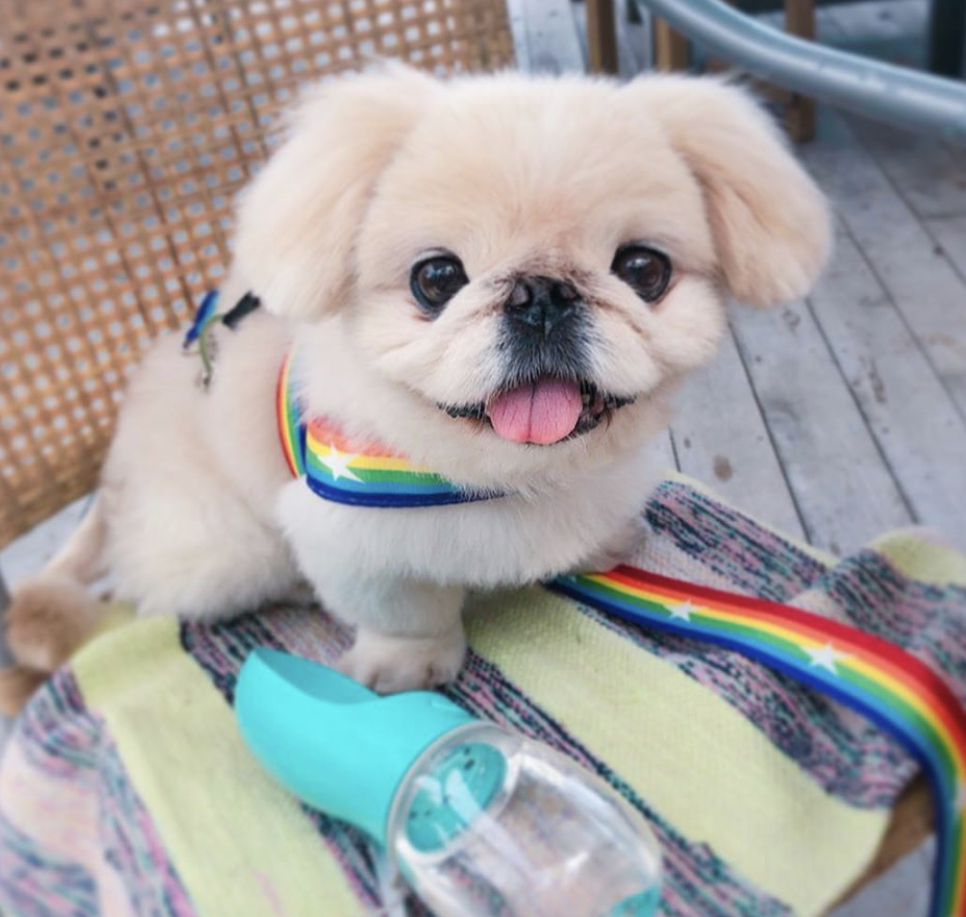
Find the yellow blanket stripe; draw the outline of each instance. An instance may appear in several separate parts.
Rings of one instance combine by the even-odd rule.
[[[195,662],[181,649],[176,621],[167,618],[143,619],[94,641],[71,662],[87,706],[105,718],[133,783],[155,822],[167,852],[201,917],[300,917],[317,914],[327,917],[356,917],[362,910],[343,873],[294,799],[266,776],[244,747],[230,707]]]
[[[534,589],[477,602],[469,618],[471,646],[559,722],[593,754],[607,761],[657,812],[691,841],[706,842],[749,882],[790,906],[800,917],[813,917],[824,912],[874,855],[888,821],[888,812],[857,809],[827,793],[729,704],[670,664],[637,648],[580,613],[570,602]],[[830,835],[837,839],[835,846],[824,842]]]
[[[871,544],[871,548],[885,556],[904,576],[923,582],[938,585],[956,585],[966,587],[966,564],[963,552],[944,542],[930,539],[923,530],[919,529],[910,532],[901,530],[880,537]]]

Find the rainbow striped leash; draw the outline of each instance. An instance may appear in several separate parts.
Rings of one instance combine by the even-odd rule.
[[[286,461],[294,478],[304,477],[310,489],[323,499],[351,505],[374,507],[423,507],[462,503],[495,498],[500,494],[462,489],[433,471],[413,465],[403,457],[392,453],[378,444],[359,444],[347,440],[336,424],[324,417],[314,417],[306,423],[302,418],[294,386],[293,371],[297,350],[293,347],[286,356],[279,375],[276,397],[276,412],[279,436]]]
[[[921,660],[892,644],[847,625],[790,606],[729,593],[669,578],[621,565],[608,573],[564,576],[547,585],[550,589],[638,625],[701,640],[737,651],[813,687],[861,713],[899,740],[920,762],[930,781],[936,813],[938,843],[930,917],[966,917],[966,849],[964,845],[964,810],[966,806],[966,712],[945,682]]]

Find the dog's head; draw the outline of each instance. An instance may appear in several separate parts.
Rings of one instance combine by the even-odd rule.
[[[822,268],[829,245],[829,221],[823,197],[789,153],[769,119],[743,91],[714,80],[649,75],[624,86],[581,78],[471,77],[444,82],[399,66],[335,82],[314,89],[295,113],[285,142],[242,200],[236,251],[248,282],[272,311],[310,322],[339,310],[372,371],[438,411],[449,425],[500,450],[562,452],[579,440],[585,447],[638,420],[647,402],[681,374],[709,359],[723,329],[725,296],[761,306],[803,295]]]

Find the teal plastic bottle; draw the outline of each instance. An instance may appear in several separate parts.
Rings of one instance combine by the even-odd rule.
[[[660,900],[660,854],[656,840],[644,820],[597,778],[547,747],[475,718],[437,692],[414,692],[382,697],[328,667],[275,650],[257,649],[246,659],[236,687],[235,708],[245,740],[268,771],[308,804],[365,829],[387,852],[416,894],[440,917],[652,917]]]

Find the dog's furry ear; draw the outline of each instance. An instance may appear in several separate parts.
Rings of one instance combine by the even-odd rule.
[[[288,118],[283,142],[240,199],[233,266],[229,280],[232,291],[254,290],[271,312],[302,320],[314,319],[340,306],[351,288],[353,246],[375,183],[442,84],[434,78],[403,65],[385,65],[374,72],[345,77],[310,88]]]
[[[805,295],[827,262],[831,241],[830,215],[824,195],[793,157],[786,142],[766,112],[743,90],[717,79],[670,76],[651,76],[631,83],[623,90],[641,110],[651,113],[665,129],[670,141],[702,185],[719,264],[728,288],[738,300],[763,307]]]

